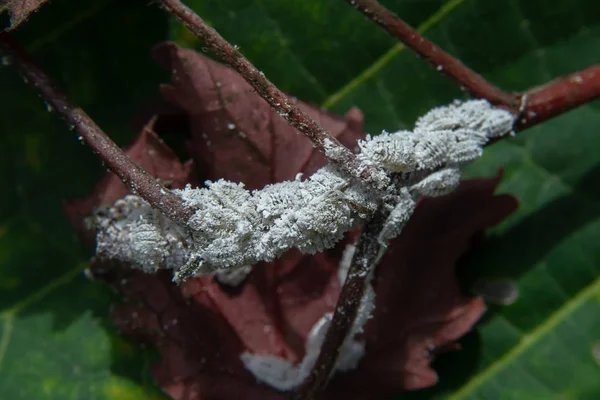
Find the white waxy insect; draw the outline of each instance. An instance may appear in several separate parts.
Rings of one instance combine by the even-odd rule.
[[[494,108],[484,100],[475,100],[434,109],[418,120],[414,131],[387,133],[361,141],[359,158],[365,165],[374,165],[390,173],[398,173],[409,178],[394,183],[384,192],[377,192],[328,164],[308,178],[272,184],[260,190],[247,191],[242,184],[222,180],[207,183],[205,188],[188,188],[172,191],[197,211],[187,224],[178,224],[168,219],[138,196],[127,196],[93,218],[97,231],[97,255],[126,262],[147,272],[154,272],[160,267],[174,270],[175,281],[180,281],[189,276],[198,276],[250,266],[260,261],[270,261],[292,248],[311,254],[330,248],[343,238],[344,234],[383,203],[392,211],[381,232],[380,241],[386,243],[398,234],[411,215],[418,197],[443,195],[453,190],[460,183],[460,166],[481,156],[485,144],[491,138],[512,133],[513,116],[509,112]]]

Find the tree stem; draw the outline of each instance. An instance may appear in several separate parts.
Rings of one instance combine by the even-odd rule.
[[[324,390],[335,368],[343,344],[351,330],[364,294],[367,282],[380,258],[382,246],[378,239],[381,229],[390,212],[381,205],[364,227],[359,237],[349,270],[337,302],[331,324],[327,332],[319,355],[311,373],[303,383],[292,395],[293,400],[306,400],[315,398]]]
[[[8,33],[2,32],[0,36],[0,51],[9,63],[17,69],[31,86],[35,88],[41,95],[48,107],[60,114],[74,131],[92,148],[113,172],[119,176],[123,182],[150,204],[175,222],[185,223],[196,211],[184,205],[181,199],[162,186],[152,177],[130,159],[101,129],[82,109],[75,106],[69,101],[67,97],[14,39]]]
[[[541,86],[530,89],[522,95],[523,102],[523,106],[515,126],[515,129],[520,131],[538,124],[600,97],[600,65],[595,65],[586,69],[560,78],[547,83]]]

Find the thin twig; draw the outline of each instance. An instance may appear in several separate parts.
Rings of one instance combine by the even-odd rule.
[[[354,153],[340,143],[337,139],[308,116],[285,94],[272,83],[231,44],[224,39],[216,30],[209,26],[195,12],[178,0],[161,0],[160,2],[165,10],[173,15],[194,34],[203,41],[206,47],[234,69],[252,86],[263,99],[294,127],[312,141],[316,148],[325,154],[327,158],[335,163],[346,172],[374,186],[379,189],[383,189],[389,182],[385,173],[371,166],[365,166],[358,161]]]
[[[414,51],[427,62],[446,75],[474,96],[480,98],[484,98],[494,105],[501,106],[519,117],[515,125],[515,130],[520,131],[552,118],[583,104],[600,97],[600,64],[584,70],[553,81],[539,87],[533,88],[521,93],[508,93],[497,87],[469,68],[460,61],[425,38],[417,31],[404,22],[401,18],[375,0],[345,0],[371,20],[378,24],[389,33]]]
[[[600,65],[595,65],[586,69],[552,81],[541,86],[533,88],[523,94],[523,109],[515,126],[515,129],[520,131],[538,124],[600,97]]]
[[[49,77],[8,33],[0,33],[0,51],[9,63],[18,70],[29,84],[39,91],[46,104],[62,116],[73,130],[93,149],[113,172],[119,176],[121,180],[154,207],[158,209],[173,221],[185,223],[196,211],[186,206],[181,199],[162,186],[152,177],[130,159],[93,121],[84,111],[70,103],[66,95],[53,83]]]
[[[346,278],[341,290],[330,326],[326,334],[320,353],[310,374],[298,389],[292,395],[293,400],[306,400],[315,398],[324,390],[335,368],[342,346],[348,335],[356,318],[370,272],[376,265],[383,249],[378,237],[385,221],[390,213],[384,207],[380,207],[366,224],[356,244],[356,249]]]
[[[520,102],[519,95],[505,92],[492,84],[451,55],[424,37],[395,14],[375,0],[345,0],[368,18],[379,25],[389,33],[403,43],[439,71],[446,75],[475,97],[484,98],[494,105],[505,105],[514,110],[519,108]]]

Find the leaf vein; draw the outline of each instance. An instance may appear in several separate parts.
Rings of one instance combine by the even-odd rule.
[[[18,313],[51,293],[59,287],[68,283],[74,278],[80,274],[87,265],[86,263],[80,263],[74,268],[68,271],[64,274],[49,282],[49,283],[20,301],[16,303],[11,307],[3,311],[0,315],[7,317]]]
[[[451,400],[463,399],[474,391],[498,372],[512,364],[514,360],[536,343],[539,338],[546,335],[552,331],[554,327],[566,320],[568,316],[584,303],[595,297],[600,296],[600,278],[596,278],[591,284],[584,288],[576,295],[553,313],[542,323],[528,334],[524,335],[516,346],[515,346],[487,368],[475,375],[460,389],[447,398]]]
[[[337,91],[324,100],[321,106],[325,109],[330,109],[345,97],[371,78],[384,67],[397,55],[403,51],[406,47],[401,43],[397,43],[381,56],[361,73]],[[448,0],[439,10],[433,14],[417,27],[417,31],[422,34],[426,32],[442,20],[456,8],[466,0]]]

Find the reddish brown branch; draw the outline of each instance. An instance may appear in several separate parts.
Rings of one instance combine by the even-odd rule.
[[[529,90],[523,95],[524,107],[514,129],[519,130],[523,130],[530,127],[562,114],[570,110],[600,97],[600,65],[596,65],[586,69],[550,82],[544,85]]]
[[[171,219],[178,222],[185,222],[194,214],[194,210],[184,205],[181,199],[162,186],[152,177],[130,159],[94,122],[83,110],[72,105],[66,96],[51,80],[47,75],[12,37],[7,33],[0,33],[0,52],[5,56],[7,61],[19,71],[30,85],[39,91],[46,104],[62,116],[66,121],[77,133],[121,180],[154,207],[158,209]]]
[[[507,93],[493,85],[454,57],[424,37],[417,31],[407,24],[395,14],[375,0],[346,0],[347,2],[399,40],[439,71],[446,75],[474,96],[487,99],[491,104],[508,106],[513,110],[518,109],[520,102],[519,95]]]
[[[306,400],[316,398],[325,388],[335,369],[342,346],[352,328],[355,319],[372,269],[376,267],[382,247],[378,238],[385,221],[390,213],[381,206],[366,224],[358,240],[353,258],[345,281],[338,299],[332,320],[323,342],[320,353],[310,374],[302,384],[294,393],[292,397],[295,400]]]
[[[195,35],[202,40],[208,49],[233,68],[252,86],[263,99],[294,127],[312,141],[316,148],[322,152],[346,172],[381,189],[388,183],[387,175],[373,167],[366,167],[361,165],[354,154],[344,146],[333,136],[303,112],[299,108],[293,101],[272,83],[233,46],[228,42],[214,29],[206,24],[195,12],[178,0],[161,0],[160,2],[165,10],[172,14]]]
[[[600,97],[600,64],[521,93],[508,93],[495,86],[451,55],[447,53],[424,37],[395,14],[383,6],[376,0],[345,0],[371,20],[375,22],[389,33],[410,48],[439,71],[445,74],[476,97],[486,99],[491,103],[509,110],[519,117],[515,125],[515,130],[523,130],[554,117],[594,99]]]

